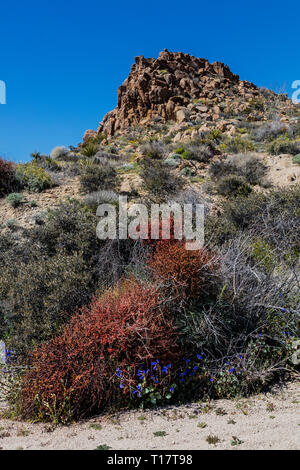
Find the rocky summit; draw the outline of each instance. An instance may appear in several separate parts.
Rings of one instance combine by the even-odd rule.
[[[189,122],[193,125],[209,122],[223,121],[218,125],[224,130],[231,123],[221,118],[225,116],[233,118],[234,114],[246,113],[248,120],[256,121],[265,119],[264,111],[260,99],[267,94],[271,97],[276,94],[268,90],[260,89],[250,82],[240,80],[238,75],[232,73],[228,66],[220,62],[209,63],[207,59],[199,58],[180,52],[171,52],[166,49],[159,54],[157,59],[144,57],[143,55],[136,57],[128,77],[118,89],[118,98],[117,107],[106,114],[97,131],[99,133],[105,132],[109,136],[113,136],[119,131],[123,131],[138,124],[146,125],[155,118],[163,122],[172,121],[179,123]],[[95,131],[89,130],[85,132],[84,141],[96,135]]]

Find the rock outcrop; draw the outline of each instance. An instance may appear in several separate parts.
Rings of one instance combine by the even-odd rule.
[[[179,52],[170,52],[165,49],[156,59],[137,56],[128,77],[118,89],[118,101],[116,109],[106,114],[97,132],[106,132],[110,137],[118,131],[123,131],[132,125],[145,124],[155,118],[165,121],[173,120],[179,123],[189,121],[194,122],[217,120],[226,107],[230,106],[230,102],[241,96],[244,102],[260,94],[258,88],[248,81],[240,81],[239,76],[232,73],[227,65],[217,62],[210,64],[207,59],[198,58]],[[93,135],[90,130],[85,138]],[[208,100],[210,105],[205,104]]]

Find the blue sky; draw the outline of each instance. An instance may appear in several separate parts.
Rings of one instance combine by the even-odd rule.
[[[128,75],[134,56],[142,54],[146,57],[156,57],[165,47],[172,51],[181,51],[213,61],[225,62],[243,79],[277,90],[285,83],[287,93],[291,93],[291,83],[300,78],[299,43],[299,23],[300,3],[295,1],[288,1],[282,4],[270,0],[245,2],[235,1],[157,1],[104,2],[91,0],[81,1],[45,1],[22,0],[0,5],[0,80],[5,81],[7,88],[7,105],[0,105],[0,156],[16,161],[26,161],[33,150],[48,154],[55,145],[75,145],[81,141],[84,131],[89,128],[96,129],[99,122],[107,112],[115,107],[118,87]]]

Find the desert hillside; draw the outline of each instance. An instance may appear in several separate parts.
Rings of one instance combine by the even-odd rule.
[[[229,400],[254,400],[253,417],[247,421],[258,431],[261,404],[252,396],[267,392],[280,383],[282,387],[293,379],[287,390],[292,412],[285,410],[282,397],[276,396],[278,408],[274,408],[262,399],[268,413],[261,425],[268,431],[268,421],[275,431],[287,417],[296,426],[293,397],[299,381],[300,347],[299,257],[300,250],[300,109],[288,97],[241,80],[225,64],[165,50],[156,58],[136,57],[128,77],[118,90],[118,103],[93,130],[87,130],[78,146],[55,147],[49,156],[34,152],[29,162],[17,165],[0,158],[0,335],[1,346],[0,397],[3,403],[0,439],[7,448],[14,446],[19,419],[58,426],[79,421],[75,433],[83,434],[85,448],[112,442],[115,447],[132,448],[131,434],[120,430],[120,447],[115,432],[109,427],[109,442],[102,431],[85,420],[111,413],[122,413],[122,426],[134,416],[128,409],[150,409],[145,416],[158,428],[164,426],[172,437],[165,447],[179,448],[182,444],[170,428],[173,413],[183,413],[182,430],[192,436],[197,425],[202,447],[211,445],[206,435],[224,434],[215,443],[223,449],[233,445],[250,446],[244,417],[232,445],[229,436],[237,412]],[[129,207],[138,204],[148,209],[153,204],[176,202],[183,209],[188,204],[193,208],[193,226],[197,205],[204,205],[204,245],[196,250],[186,250],[185,239],[179,241],[174,234],[177,221],[174,213],[169,216],[171,231],[170,239],[146,237],[143,241],[129,236],[106,240],[96,238],[97,206],[107,204],[118,217],[121,209],[119,196],[127,196]],[[27,434],[38,432],[39,447],[53,448],[52,437],[43,438],[40,424],[20,431],[25,448],[34,446]],[[219,424],[209,415],[198,419],[198,401],[211,404]],[[142,420],[136,427],[152,432],[152,427]],[[228,408],[227,425],[221,415],[223,405]],[[274,437],[270,445],[278,449],[281,443]],[[296,448],[296,442],[285,442],[284,448]],[[282,432],[284,440],[288,432],[287,425]]]

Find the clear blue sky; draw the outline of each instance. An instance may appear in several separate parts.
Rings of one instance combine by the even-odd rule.
[[[116,106],[117,88],[127,76],[136,55],[142,54],[146,57],[156,57],[165,47],[172,51],[181,51],[213,61],[226,62],[234,72],[260,86],[264,86],[278,90],[285,82],[288,93],[293,80],[300,79],[299,42],[299,1],[287,1],[283,3],[266,0],[239,1],[165,0],[146,2],[138,1],[52,0],[0,2],[0,79],[7,83],[7,105],[0,105],[0,155],[10,160],[25,161],[33,150],[48,154],[55,145],[75,145],[81,141],[84,131],[89,128],[96,128],[103,115]]]

